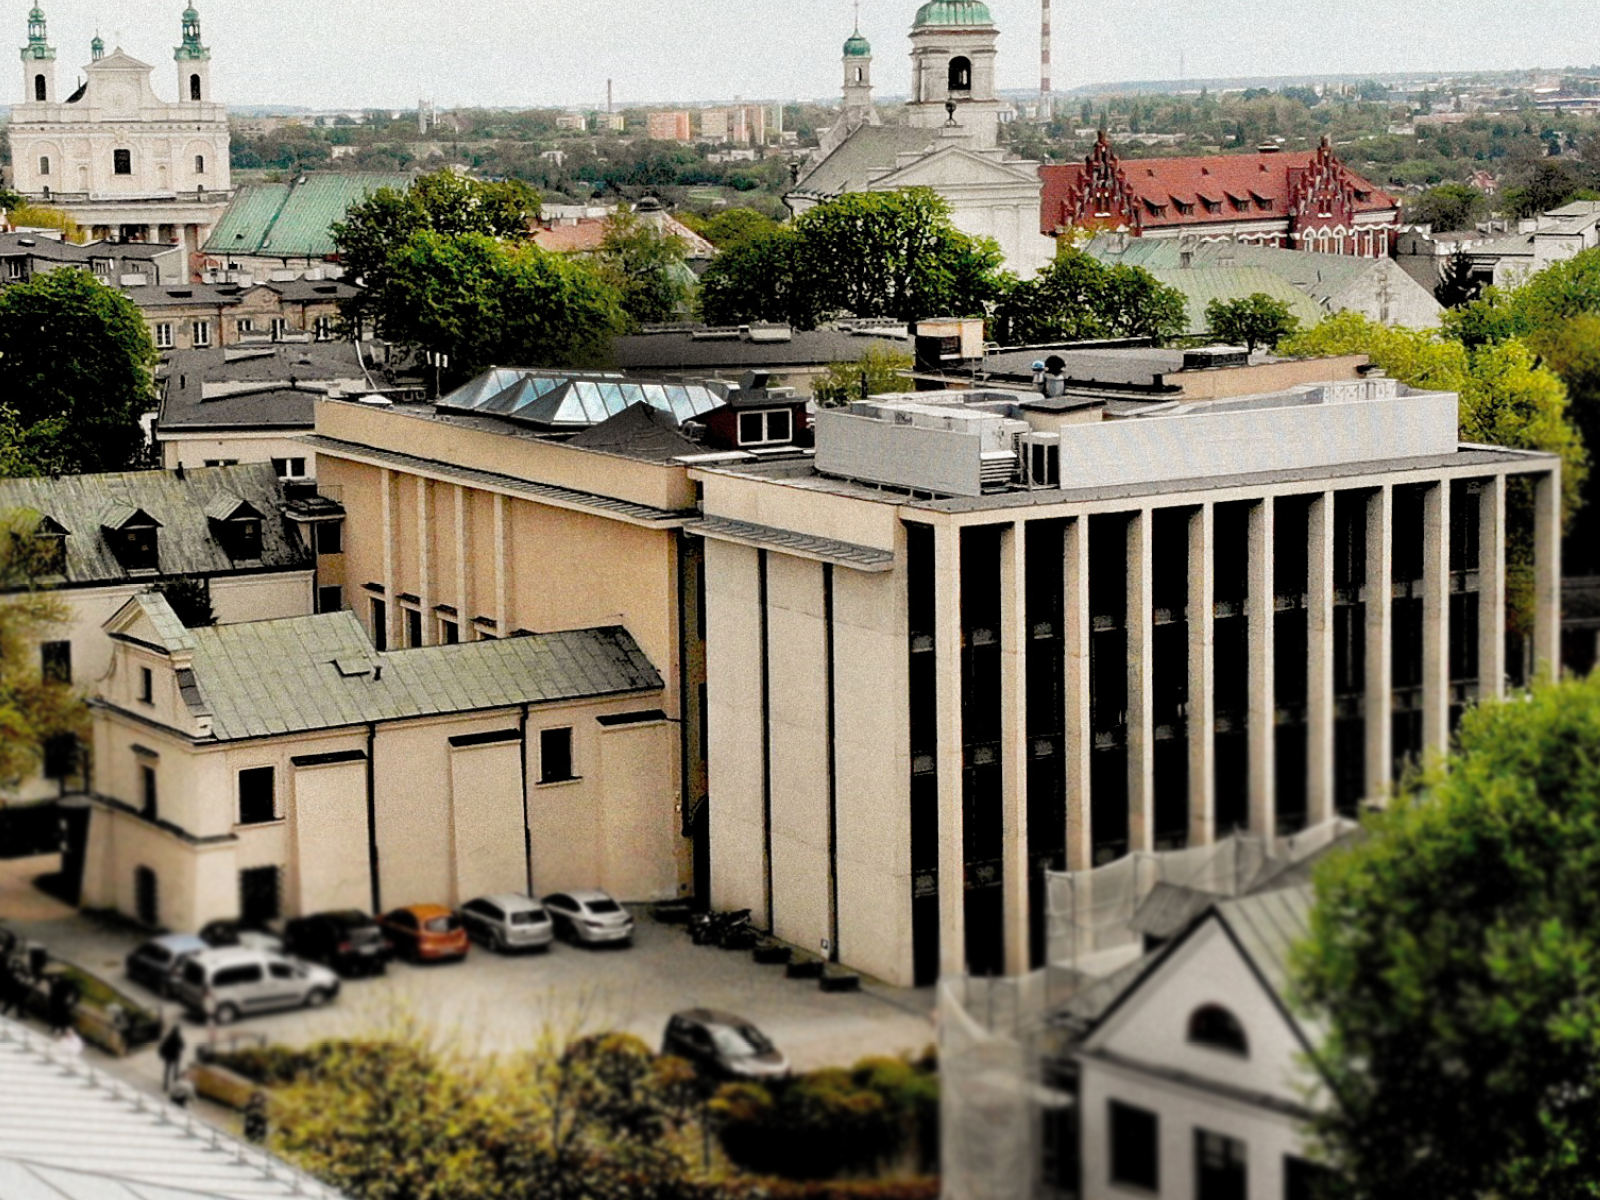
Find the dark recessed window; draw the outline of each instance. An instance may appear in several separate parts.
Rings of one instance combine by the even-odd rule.
[[[1110,1177],[1112,1183],[1145,1189],[1154,1192],[1159,1190],[1159,1122],[1156,1113],[1115,1101],[1109,1101]]]
[[[1189,1018],[1187,1038],[1190,1042],[1247,1056],[1248,1052],[1248,1041],[1241,1023],[1231,1011],[1216,1005],[1205,1005],[1195,1010]]]
[[[72,658],[70,641],[52,641],[41,644],[41,672],[45,681],[67,684],[72,683]]]
[[[342,553],[342,523],[337,521],[320,523],[314,526],[316,549],[317,554],[335,554]]]
[[[370,612],[371,634],[374,648],[379,651],[387,650],[388,637],[387,624],[387,605],[384,600],[373,598],[370,602]]]
[[[239,799],[239,824],[257,824],[277,820],[275,800],[275,769],[269,766],[240,770],[238,783]]]
[[[318,595],[317,612],[322,613],[338,612],[343,609],[343,589],[339,586],[323,586],[318,588]]]
[[[540,783],[562,782],[573,779],[572,728],[543,729],[540,734]]]
[[[158,802],[156,770],[153,765],[140,764],[141,788],[141,813],[146,819],[155,820],[158,815]]]
[[[414,609],[405,609],[406,647],[411,648],[417,648],[423,646],[423,625],[421,611]]]
[[[131,156],[131,151],[127,149],[115,149],[113,153],[114,164],[113,166],[114,174],[120,176],[132,175]]]
[[[144,703],[149,704],[153,703],[153,674],[151,669],[147,667],[139,667],[139,700]]]

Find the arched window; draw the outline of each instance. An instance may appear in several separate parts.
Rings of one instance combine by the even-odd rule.
[[[197,74],[191,74],[189,81],[190,100],[199,102],[202,98],[202,92],[201,77]]]
[[[948,91],[970,91],[972,86],[972,72],[970,60],[964,56],[956,56],[950,60],[948,67]]]
[[[41,156],[39,160],[39,174],[42,176],[49,176],[51,172],[51,164],[48,156]]]
[[[45,75],[41,74],[35,76],[34,83],[34,97],[36,101],[43,102],[47,100],[47,81]]]
[[[1192,1012],[1188,1022],[1187,1041],[1245,1056],[1249,1053],[1248,1042],[1243,1026],[1232,1012],[1218,1005],[1205,1005]]]
[[[858,67],[855,70],[855,81],[858,83],[862,82],[864,78],[864,72],[862,68]]]
[[[202,155],[195,155],[195,174],[204,174],[206,169],[205,162],[205,157]]]

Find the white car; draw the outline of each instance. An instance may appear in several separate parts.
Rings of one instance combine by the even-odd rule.
[[[507,893],[489,895],[473,899],[460,906],[458,914],[469,935],[500,953],[516,950],[548,947],[553,940],[554,930],[550,915],[540,901],[521,894]]]
[[[177,999],[198,1019],[213,1018],[217,1024],[226,1025],[245,1015],[297,1007],[320,1007],[337,996],[341,979],[327,968],[258,949],[237,947],[209,950],[189,956],[178,973],[173,990]]]
[[[548,895],[542,901],[553,919],[558,935],[588,944],[624,944],[632,940],[635,920],[619,903],[605,892],[597,890],[578,890]]]

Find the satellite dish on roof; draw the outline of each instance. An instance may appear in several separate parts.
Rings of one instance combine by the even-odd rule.
[[[359,403],[375,407],[387,407],[392,406],[392,401],[386,397],[376,394],[369,394],[358,398]]]

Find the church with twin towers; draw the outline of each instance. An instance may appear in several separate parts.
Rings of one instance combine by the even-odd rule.
[[[63,210],[96,239],[183,245],[189,252],[198,252],[232,197],[227,110],[212,95],[211,54],[202,41],[200,15],[192,5],[181,13],[180,43],[174,49],[176,100],[162,99],[152,82],[155,68],[115,46],[109,53],[98,34],[90,44],[88,62],[71,75],[58,72],[57,49],[50,41],[45,11],[37,3],[29,13],[26,44],[21,47],[22,101],[13,106],[8,135],[12,157],[12,187],[30,200]]]

